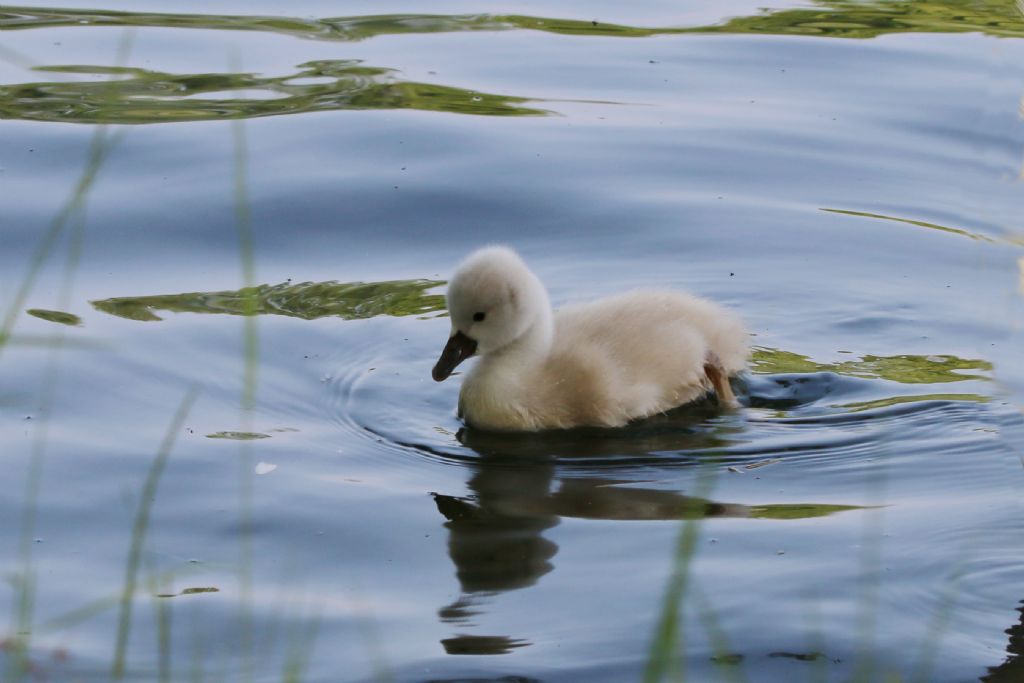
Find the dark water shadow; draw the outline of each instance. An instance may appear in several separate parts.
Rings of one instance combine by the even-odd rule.
[[[1006,650],[1006,658],[1001,664],[988,668],[987,674],[978,679],[984,683],[1019,683],[1024,680],[1024,601],[1015,610],[1020,613],[1020,621],[1010,626],[1005,632],[1009,638]]]
[[[492,432],[463,427],[456,434],[457,443],[483,460],[492,461],[534,461],[557,460],[569,465],[610,464],[616,461],[623,461],[638,465],[652,462],[681,461],[693,464],[700,462],[699,453],[723,448],[731,444],[743,430],[742,422],[723,414],[714,399],[704,399],[620,428],[580,428],[534,433]]]
[[[448,551],[460,589],[460,597],[439,609],[440,621],[464,628],[471,626],[490,600],[501,593],[529,587],[554,570],[558,545],[544,534],[564,518],[627,521],[676,521],[714,518],[807,519],[860,508],[856,506],[812,503],[800,504],[747,505],[691,496],[674,490],[645,486],[635,481],[598,476],[567,475],[559,463],[534,457],[483,453],[478,462],[468,468],[468,495],[458,496],[433,493],[434,502],[448,532]],[[497,655],[528,644],[529,640],[504,636],[496,640],[478,640],[462,635],[443,643],[447,652],[457,641],[463,647],[489,645]]]
[[[530,645],[526,641],[505,636],[490,636],[461,634],[450,638],[443,639],[441,642],[447,655],[492,655],[509,654],[514,650]]]

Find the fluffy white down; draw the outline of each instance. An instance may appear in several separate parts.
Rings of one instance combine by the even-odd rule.
[[[712,388],[705,365],[712,358],[729,377],[743,370],[749,355],[748,333],[738,315],[709,301],[675,290],[639,290],[589,303],[572,305],[553,313],[544,287],[513,250],[503,247],[488,247],[469,255],[453,276],[447,296],[453,338],[460,332],[474,342],[479,359],[463,379],[458,410],[470,426],[490,430],[533,431],[584,426],[614,427],[662,412],[704,396]]]

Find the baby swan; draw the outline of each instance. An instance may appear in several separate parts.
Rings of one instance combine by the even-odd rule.
[[[433,380],[444,381],[463,360],[478,354],[480,359],[467,375],[460,390],[459,413],[473,427],[490,430],[533,431],[588,426],[617,427],[698,399],[713,388],[720,403],[734,408],[737,404],[727,378],[743,370],[749,353],[748,334],[739,316],[710,302],[681,292],[666,290],[639,290],[553,312],[544,286],[512,249],[489,246],[470,255],[455,271],[446,297],[451,321],[451,336],[432,372]]]

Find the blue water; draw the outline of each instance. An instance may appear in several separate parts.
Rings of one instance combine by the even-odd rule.
[[[806,3],[760,9],[752,3],[521,3],[513,7],[467,3],[183,3],[165,7],[67,2],[63,11],[0,6],[0,183],[4,189],[0,297],[12,334],[0,350],[0,429],[5,480],[0,511],[0,570],[13,581],[0,603],[3,680],[27,680],[26,663],[51,680],[110,681],[121,659],[126,680],[493,681],[634,681],[667,656],[696,681],[1017,681],[1022,674],[1024,419],[1022,199],[1024,21],[1012,3]],[[556,306],[646,285],[688,289],[738,310],[758,347],[733,415],[699,404],[621,430],[509,436],[466,431],[454,414],[459,378],[435,385],[429,374],[449,331],[438,297],[453,268],[472,248],[497,241],[515,246],[548,286]],[[674,569],[688,577],[672,647],[651,653]],[[176,412],[191,389],[199,392],[174,437],[152,499],[143,488]],[[696,532],[694,556],[677,559],[678,538]],[[257,283],[275,286],[250,300],[237,291]],[[80,326],[61,325],[48,310],[79,316]],[[132,533],[141,508],[151,511],[143,533]],[[131,606],[122,653],[116,635]]]

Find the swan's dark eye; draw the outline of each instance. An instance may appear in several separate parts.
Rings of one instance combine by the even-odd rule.
[[[485,320],[486,314],[485,312],[476,312],[473,316],[473,320],[476,322],[481,322]]]

